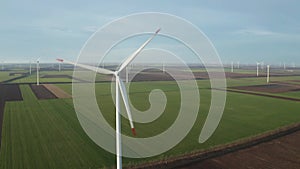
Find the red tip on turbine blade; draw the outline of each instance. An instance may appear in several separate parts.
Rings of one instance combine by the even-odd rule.
[[[162,29],[160,28],[154,33],[156,34]]]
[[[135,137],[136,135],[136,133],[135,128],[130,129],[132,130],[132,133]]]
[[[65,61],[62,59],[56,59],[57,61],[61,62]]]

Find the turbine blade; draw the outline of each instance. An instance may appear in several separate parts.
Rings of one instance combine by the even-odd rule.
[[[131,113],[128,101],[128,97],[125,86],[122,80],[123,79],[119,79],[119,86],[123,100],[126,110],[130,124],[133,135],[135,136],[136,134],[133,122]]]
[[[121,72],[129,63],[130,65],[130,63],[143,49],[158,33],[160,31],[160,27],[147,41],[143,44],[131,55],[126,59],[120,67],[118,71],[119,72]]]
[[[114,72],[110,70],[97,67],[88,65],[81,64],[72,62],[67,60],[61,59],[56,59],[57,61],[62,62],[69,64],[70,64],[81,67],[82,68],[90,70],[98,73],[105,74],[114,74]]]

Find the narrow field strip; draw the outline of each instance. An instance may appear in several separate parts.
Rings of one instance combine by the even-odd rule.
[[[58,98],[71,98],[73,97],[69,94],[65,92],[65,91],[58,87],[52,84],[44,84],[43,86],[49,90],[51,92]]]
[[[56,99],[57,97],[50,91],[42,85],[35,85],[34,84],[30,85],[30,86],[33,92],[38,99]]]
[[[300,102],[300,99],[296,98],[287,97],[283,96],[274,95],[262,93],[256,93],[248,91],[245,91],[237,90],[228,89],[225,91],[239,93],[243,94],[247,94],[259,96],[269,97],[279,99],[294,101]],[[222,89],[213,89],[216,90],[224,90]]]

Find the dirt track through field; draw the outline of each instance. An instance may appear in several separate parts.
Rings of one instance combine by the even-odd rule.
[[[22,101],[23,99],[19,86],[19,85],[14,84],[12,85],[1,85],[0,83],[0,149],[1,147],[2,129],[2,127],[4,115],[5,102],[8,101]]]
[[[43,84],[44,88],[45,87],[50,91],[58,98],[71,98],[71,95],[67,93],[58,87],[52,84]]]

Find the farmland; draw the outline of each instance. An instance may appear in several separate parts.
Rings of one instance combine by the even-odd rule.
[[[34,83],[36,78],[34,74],[8,83],[19,84],[23,99],[22,101],[6,101],[3,116],[2,133],[0,155],[0,168],[94,168],[113,167],[115,163],[115,156],[99,147],[86,135],[78,122],[71,98],[38,99],[28,83]],[[200,109],[195,125],[185,139],[171,150],[159,156],[143,159],[136,159],[124,158],[123,165],[132,166],[151,161],[156,161],[194,152],[210,149],[216,146],[234,142],[261,134],[290,124],[299,123],[300,119],[299,111],[300,107],[299,102],[269,97],[233,92],[228,92],[226,105],[223,117],[215,133],[205,144],[198,144],[198,137],[208,113],[210,102],[210,85],[209,80],[197,80],[201,96]],[[145,124],[139,123],[135,124],[139,137],[149,137],[160,133],[167,129],[176,119],[180,103],[178,87],[174,81],[152,81],[144,82],[131,82],[129,89],[129,96],[134,106],[140,110],[146,110],[150,106],[148,100],[149,92],[153,89],[160,89],[165,92],[168,102],[164,114],[157,120]],[[96,83],[96,94],[99,106],[109,124],[113,127],[115,122],[114,105],[111,94],[111,83],[107,82]],[[41,83],[51,83],[70,94],[72,89],[71,78],[57,77],[57,75],[72,75],[71,71],[56,72],[52,71],[43,71],[41,75]],[[227,87],[266,85],[265,77],[227,78]],[[272,82],[285,82],[298,83],[294,80],[300,80],[300,76],[278,76],[270,78]],[[280,93],[268,93],[272,96],[282,96],[300,99],[300,91],[289,91]],[[125,135],[130,135],[130,126],[123,117],[122,130]],[[1,72],[1,81],[8,80],[10,77]],[[239,73],[249,74],[248,70],[244,70]],[[267,92],[254,91],[260,93],[267,93]],[[234,89],[239,91],[247,89]],[[196,72],[202,72],[199,68]],[[104,77],[98,77],[100,81]]]

